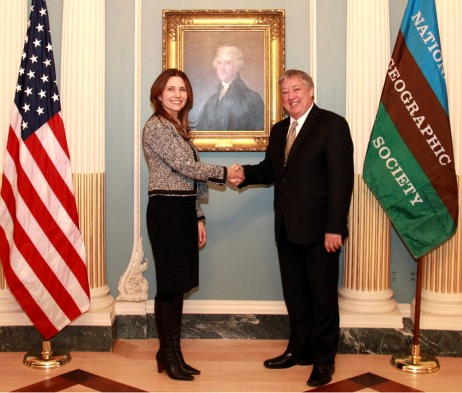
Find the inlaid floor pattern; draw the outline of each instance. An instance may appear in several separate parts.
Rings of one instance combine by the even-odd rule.
[[[391,355],[338,355],[336,361],[336,372],[331,383],[320,388],[312,389],[306,383],[311,371],[311,366],[297,366],[283,370],[269,370],[263,367],[262,360],[283,353],[286,342],[281,340],[250,340],[188,339],[182,340],[183,352],[188,363],[200,369],[203,373],[190,382],[170,380],[165,373],[159,374],[155,363],[155,353],[158,343],[157,339],[116,341],[113,352],[71,352],[72,360],[63,367],[47,371],[29,368],[23,365],[22,360],[24,353],[0,353],[0,391],[57,392],[243,392],[304,392],[308,391],[327,392],[428,392],[461,391],[460,374],[462,367],[462,358],[438,358],[441,365],[440,371],[430,374],[414,374],[395,369],[390,364]]]

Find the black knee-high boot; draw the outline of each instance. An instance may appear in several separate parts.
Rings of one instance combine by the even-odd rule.
[[[182,354],[180,341],[181,339],[181,328],[183,308],[183,295],[176,295],[174,301],[174,308],[177,320],[175,325],[173,337],[174,347],[175,354],[179,362],[182,371],[188,374],[193,375],[199,375],[200,371],[192,367],[185,362]]]
[[[155,298],[155,316],[156,324],[160,345],[159,349],[156,355],[157,364],[159,373],[165,370],[170,378],[177,380],[192,380],[195,378],[192,375],[183,371],[175,351],[174,337],[175,327],[177,323],[177,317],[173,300],[170,301],[162,300]]]

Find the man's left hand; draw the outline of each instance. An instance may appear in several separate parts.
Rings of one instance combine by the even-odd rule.
[[[326,233],[325,236],[325,248],[327,252],[335,252],[342,247],[342,236],[339,234]]]

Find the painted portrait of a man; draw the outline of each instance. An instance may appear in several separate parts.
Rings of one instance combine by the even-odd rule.
[[[185,34],[184,69],[191,81],[194,91],[194,107],[190,114],[193,130],[202,131],[259,131],[265,129],[264,118],[264,47],[263,34],[256,32],[230,31],[226,32],[193,32]]]

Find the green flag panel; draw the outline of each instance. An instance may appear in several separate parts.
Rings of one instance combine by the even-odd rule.
[[[456,224],[432,184],[403,140],[384,107],[380,104],[366,155],[363,175],[364,179],[383,207],[401,238],[415,258],[419,258],[429,252],[452,236],[456,229]]]

